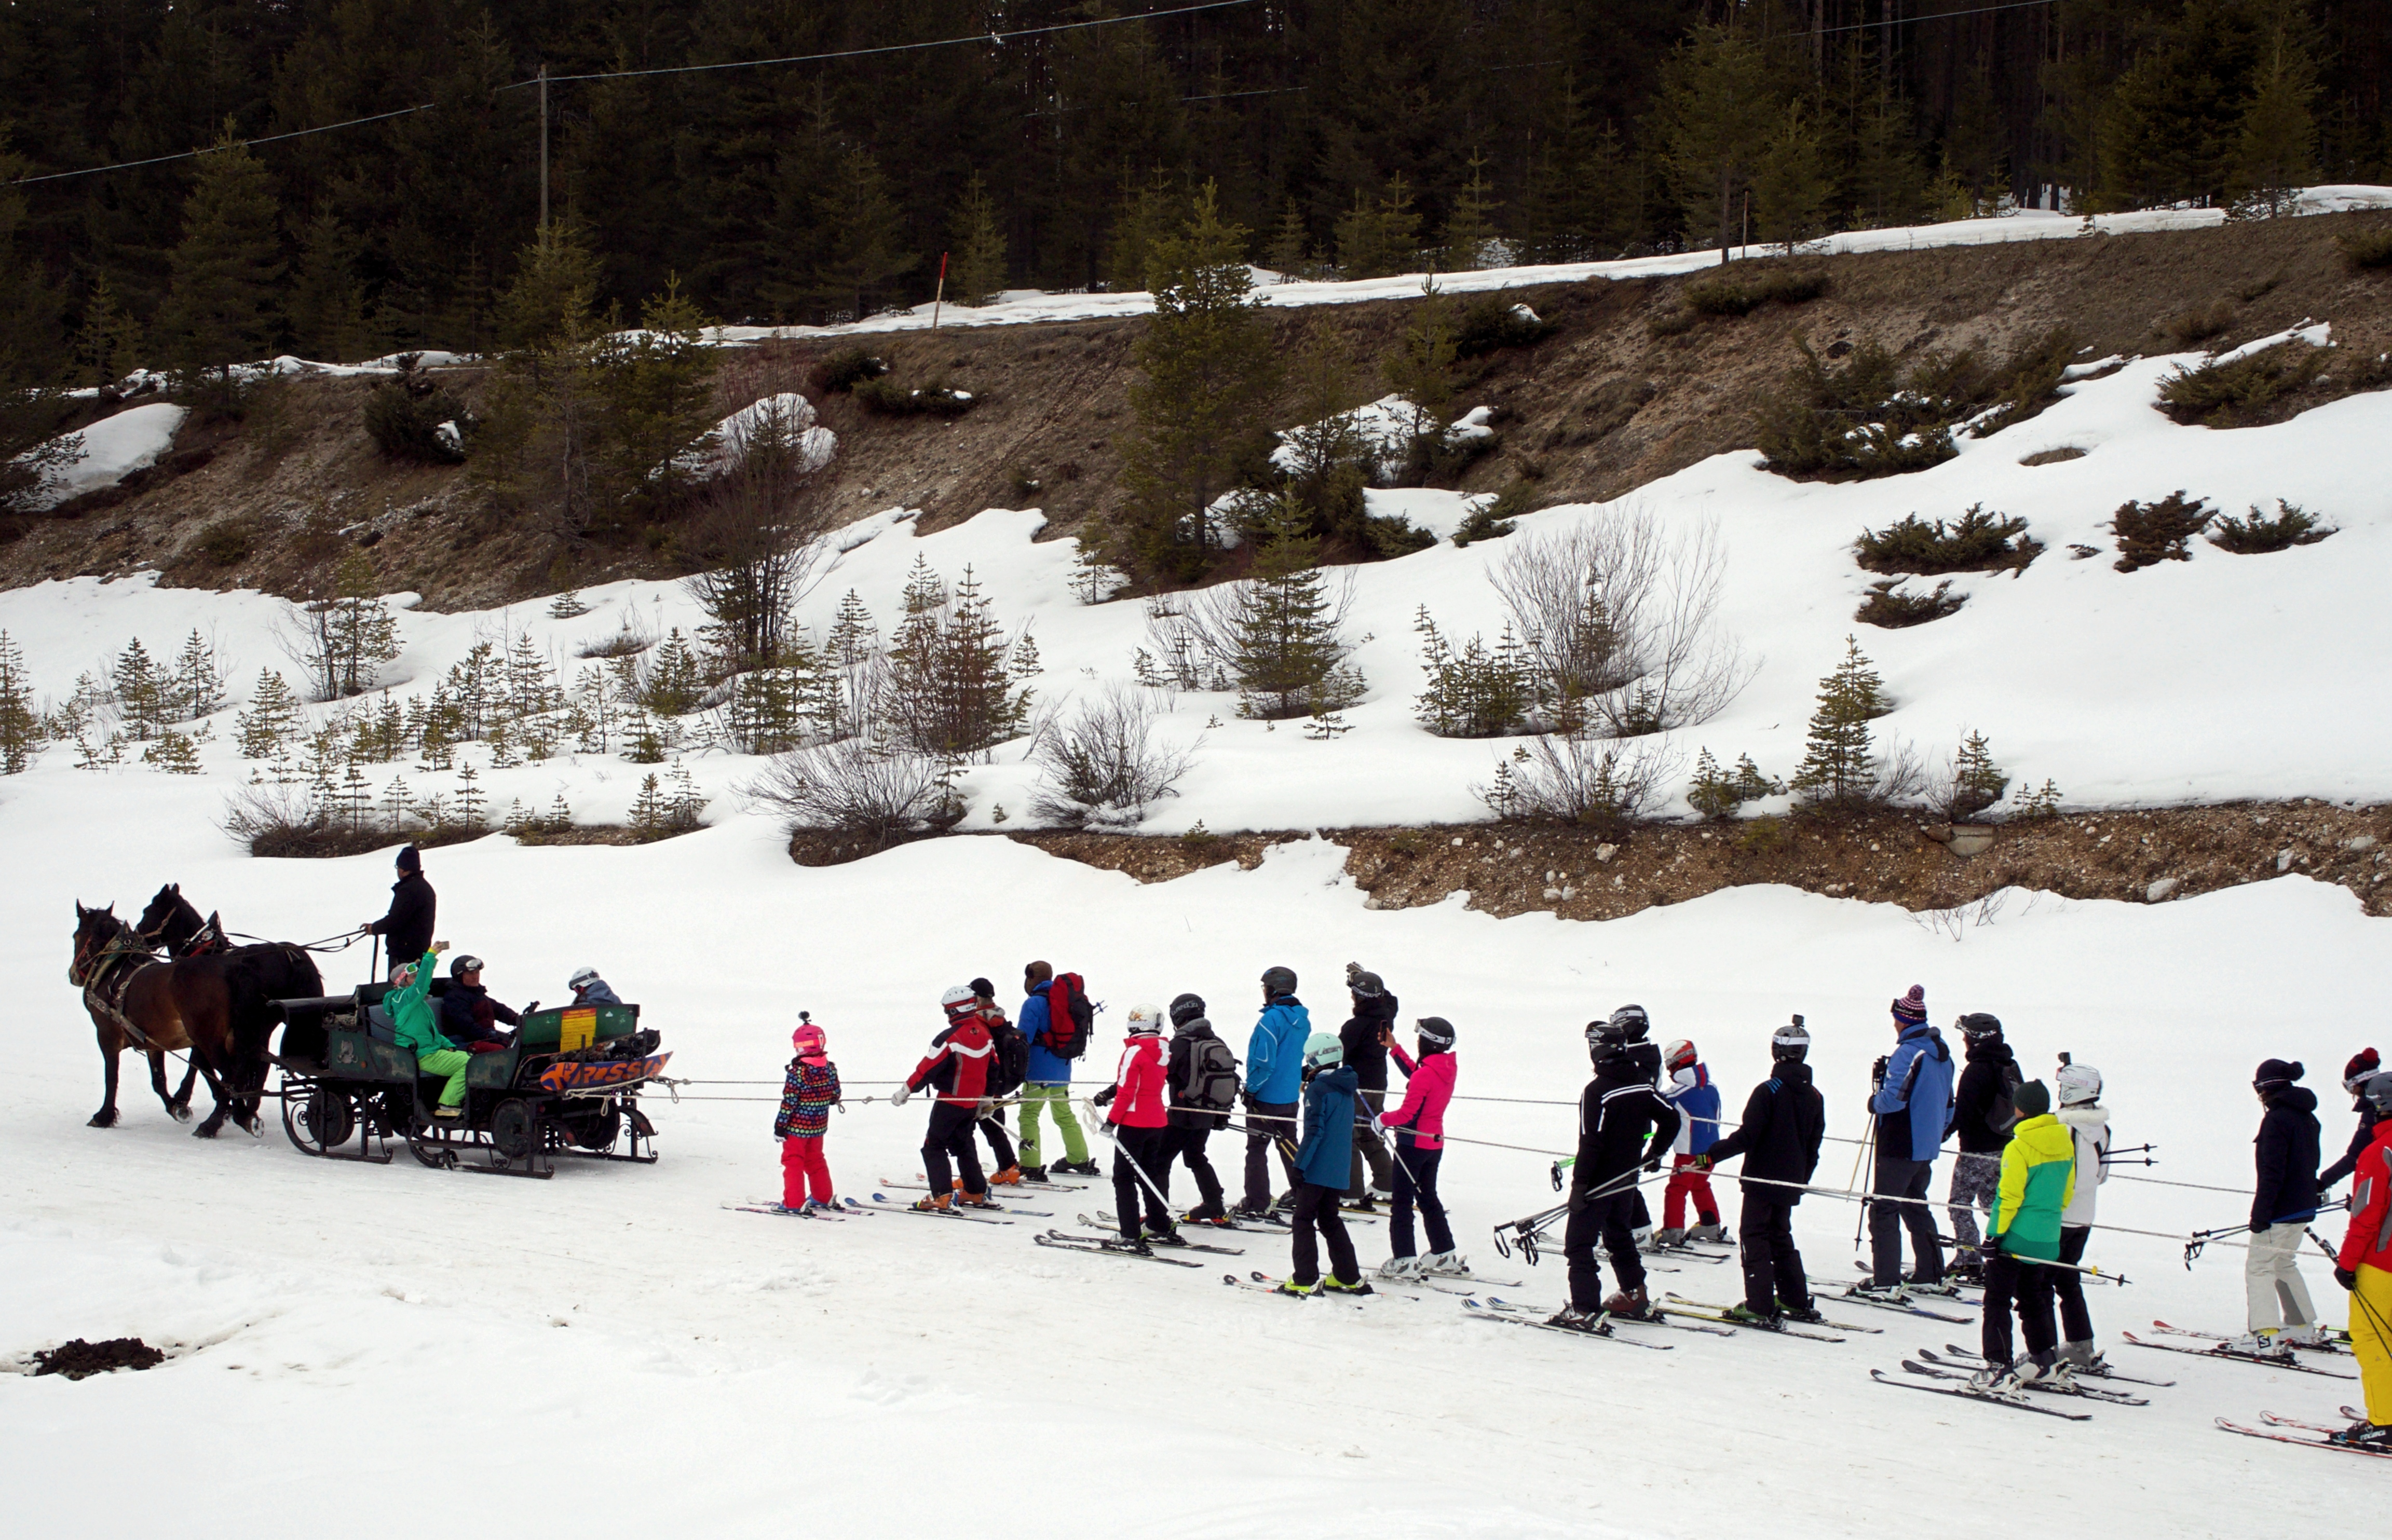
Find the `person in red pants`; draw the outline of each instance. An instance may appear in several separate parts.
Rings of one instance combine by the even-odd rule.
[[[1661,1088],[1661,1095],[1682,1117],[1672,1153],[1672,1173],[1665,1188],[1663,1225],[1654,1237],[1659,1245],[1679,1245],[1688,1239],[1723,1242],[1726,1238],[1707,1173],[1708,1167],[1696,1162],[1719,1139],[1720,1095],[1692,1042],[1675,1039],[1664,1050],[1664,1065],[1670,1078]],[[1684,1227],[1687,1201],[1691,1196],[1697,1222],[1691,1231]]]
[[[774,1132],[781,1140],[784,1190],[781,1207],[786,1210],[803,1211],[838,1206],[824,1150],[829,1110],[841,1100],[838,1070],[826,1055],[826,1035],[801,1011],[801,1025],[791,1034],[795,1055],[786,1068],[784,1093]]]

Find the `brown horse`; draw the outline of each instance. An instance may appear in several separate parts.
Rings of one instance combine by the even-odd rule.
[[[88,910],[79,903],[70,981],[82,990],[106,1065],[106,1099],[90,1126],[110,1127],[117,1120],[118,1057],[128,1045],[151,1055],[153,1086],[171,1116],[188,1117],[165,1092],[162,1061],[166,1052],[188,1050],[193,1068],[206,1080],[216,1106],[194,1135],[214,1138],[228,1116],[254,1133],[261,1127],[255,1115],[266,1072],[266,1043],[273,1026],[271,1000],[321,995],[321,978],[304,949],[283,944],[267,944],[169,962],[159,962],[136,929],[113,916],[112,906]]]

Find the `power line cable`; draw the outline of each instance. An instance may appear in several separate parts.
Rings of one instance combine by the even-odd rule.
[[[1930,21],[2025,8],[2037,8],[2054,4],[2056,0],[2011,0],[2008,3],[1957,11],[1937,12],[1817,29],[1809,32],[1789,35],[1817,35],[1853,31],[1866,31],[1917,24]]]

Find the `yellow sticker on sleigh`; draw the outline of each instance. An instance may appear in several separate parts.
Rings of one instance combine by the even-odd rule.
[[[559,1053],[568,1053],[589,1046],[593,1041],[598,1012],[595,1006],[566,1010],[561,1014]]]

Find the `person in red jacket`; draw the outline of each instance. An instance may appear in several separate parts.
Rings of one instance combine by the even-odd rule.
[[[1114,1083],[1093,1097],[1093,1105],[1108,1107],[1107,1122],[1116,1148],[1112,1177],[1124,1247],[1145,1253],[1150,1241],[1175,1245],[1180,1241],[1160,1184],[1173,1151],[1168,1132],[1167,1071],[1161,1040],[1162,1012],[1153,1005],[1138,1005],[1131,1010]],[[1142,1236],[1138,1218],[1142,1205],[1147,1218]]]
[[[2378,1114],[2372,1140],[2358,1158],[2353,1172],[2352,1214],[2334,1271],[2334,1280],[2351,1293],[2349,1337],[2360,1367],[2367,1417],[2333,1437],[2338,1442],[2392,1453],[2392,1073],[2379,1073],[2362,1084],[2361,1093]]]
[[[968,1207],[993,1208],[974,1146],[973,1132],[989,1083],[994,1049],[973,990],[959,985],[945,991],[941,1003],[949,1024],[934,1038],[929,1053],[890,1100],[901,1107],[913,1094],[928,1089],[936,1093],[921,1153],[930,1194],[912,1207],[924,1211],[948,1211],[954,1180],[948,1160],[951,1153],[962,1180],[955,1201]]]

